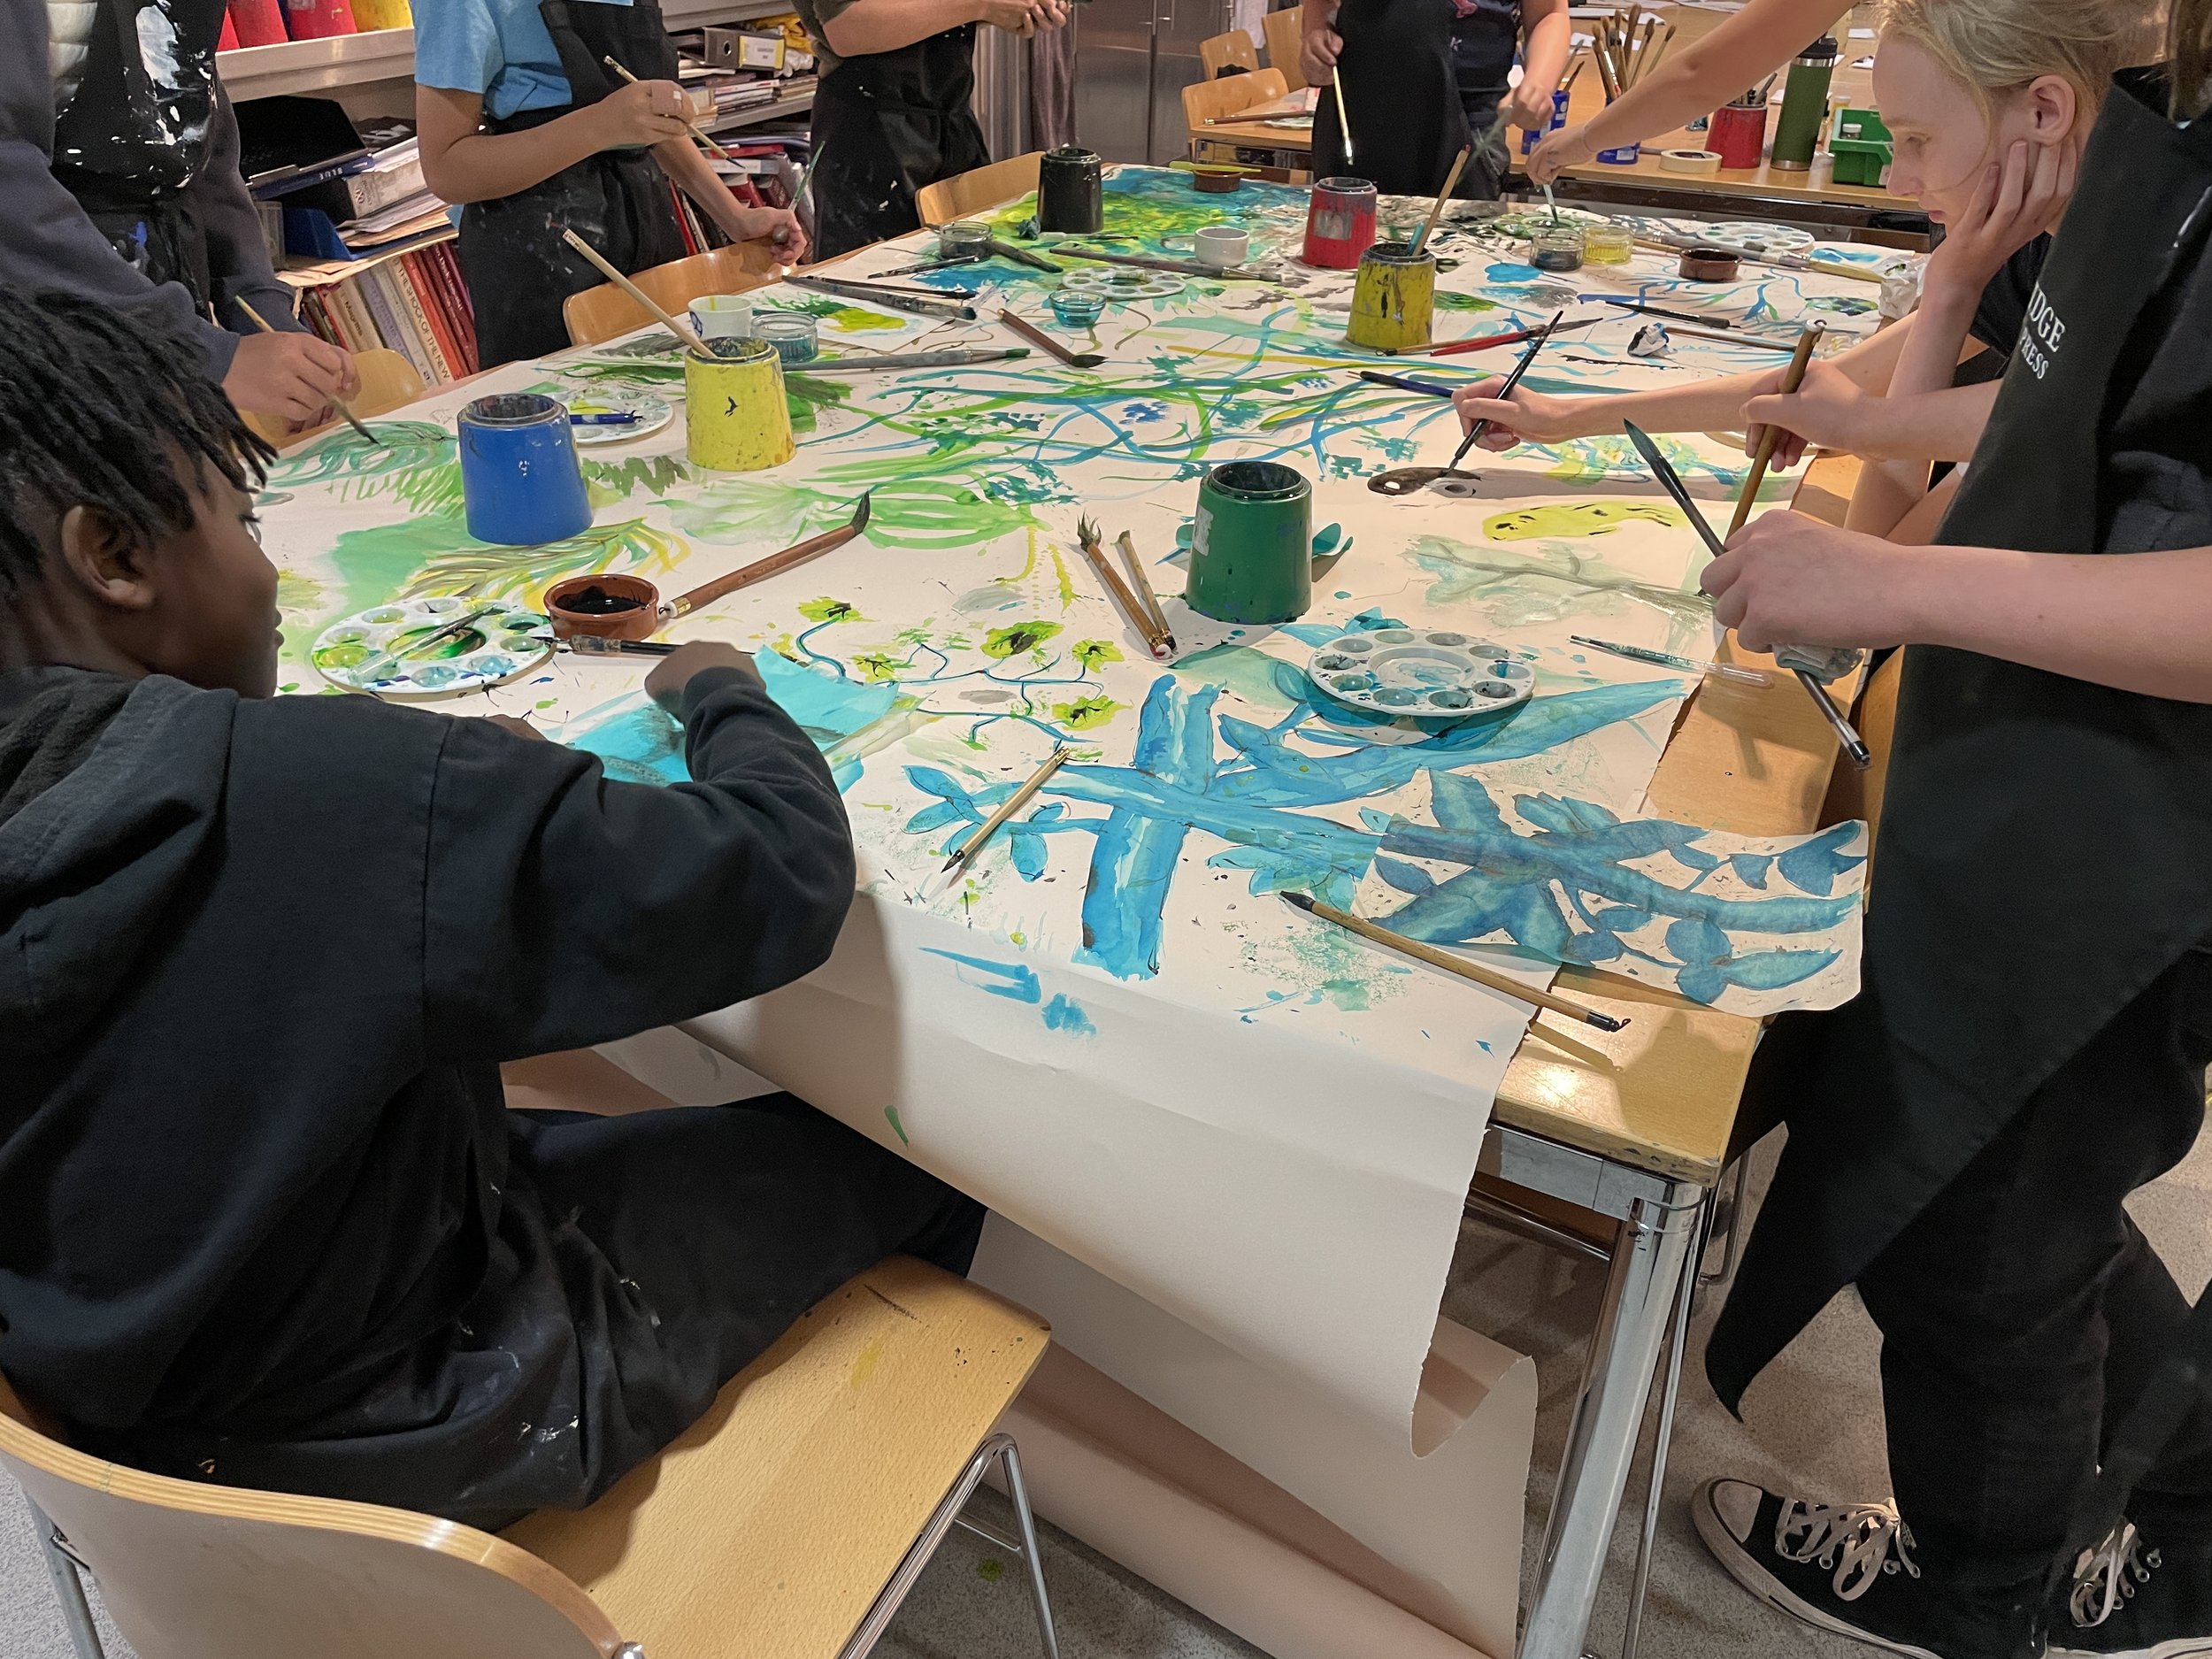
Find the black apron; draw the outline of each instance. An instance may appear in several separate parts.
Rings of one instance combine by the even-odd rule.
[[[180,282],[203,308],[213,295],[204,233],[183,197],[207,165],[210,128],[218,111],[214,55],[226,12],[221,0],[102,0],[78,91],[55,123],[52,172],[127,263],[156,285]],[[173,36],[174,82],[157,81],[149,71],[139,24],[142,11],[164,19]],[[157,40],[161,24],[148,30]]]
[[[1352,157],[1346,159],[1335,95],[1324,86],[1317,101],[1313,134],[1313,163],[1316,178],[1350,175],[1369,180],[1384,194],[1432,196],[1441,188],[1459,151],[1470,142],[1469,125],[1457,92],[1453,45],[1454,13],[1450,0],[1346,0],[1333,25],[1344,43],[1340,59],[1345,110],[1352,129]]]
[[[1756,1372],[1940,1192],[2055,1071],[2212,928],[2212,707],[2131,694],[1962,650],[1914,645],[1906,658],[1864,941],[1863,995],[1832,1014],[1786,1016],[1769,1035],[1757,1068],[1788,1092],[1791,1138],[1708,1353],[1709,1375],[1732,1409]],[[2117,78],[2083,157],[2078,187],[2048,257],[1988,426],[1937,539],[1942,544],[2111,555],[2146,550],[2143,522],[2170,522],[2157,545],[2196,545],[2202,524],[2132,512],[2116,538],[2114,454],[2131,394],[2164,334],[2174,293],[2204,256],[2212,208],[2212,125],[2179,130],[2164,117],[2162,81],[2135,71]]]
[[[1509,75],[1516,54],[1520,19],[1519,0],[1454,0],[1455,12],[1449,37],[1456,91],[1471,134],[1485,134],[1494,121],[1499,106],[1509,91]],[[1455,194],[1471,199],[1493,200],[1499,198],[1521,128],[1508,127],[1496,141],[1471,157]]]
[[[562,303],[570,295],[600,286],[606,279],[562,240],[563,229],[571,229],[628,274],[684,257],[687,250],[676,219],[671,183],[649,150],[600,151],[512,196],[463,207],[457,252],[473,307],[480,365],[487,368],[562,349],[569,344]],[[601,60],[611,56],[641,80],[675,80],[678,59],[655,0],[634,0],[627,5],[603,0],[540,0],[539,10],[556,47],[572,96],[570,104],[486,121],[488,132],[525,131],[600,101],[623,84]]]
[[[914,198],[920,188],[989,164],[990,157],[982,130],[970,106],[974,88],[972,24],[936,35],[899,50],[841,60],[821,79],[812,110],[810,135],[818,164],[812,191],[816,215],[816,258],[827,258],[915,230],[921,225]]]

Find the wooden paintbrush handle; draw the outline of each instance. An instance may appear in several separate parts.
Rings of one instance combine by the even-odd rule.
[[[570,228],[563,231],[564,241],[585,257],[594,266],[637,302],[648,313],[669,328],[685,346],[703,357],[711,356],[701,336],[687,323],[679,321]]]
[[[1525,1003],[1554,1011],[1583,1023],[1596,1025],[1613,1018],[1607,1015],[1592,1019],[1597,1010],[1476,965],[1448,952],[1378,926],[1351,913],[1317,900],[1311,903],[1312,913],[1371,941]]]
[[[1099,546],[1079,540],[1079,549],[1128,622],[1136,628],[1154,657],[1165,655],[1167,636],[1164,630],[1156,632],[1153,624],[1130,588],[1111,568]]]
[[[1770,423],[1763,434],[1724,539],[1733,535],[1747,521],[1780,436],[1780,428]],[[1782,395],[1794,394],[1801,385],[1812,355],[1823,330],[1817,324],[1802,330],[1789,363],[1785,366],[1780,388]]]
[[[664,615],[671,620],[847,543],[860,533],[858,526],[849,525],[795,545],[682,594],[670,603]]]
[[[999,320],[1023,338],[1041,348],[1067,365],[1075,366],[1075,355],[1060,342],[1007,309],[1002,309],[999,313]]]

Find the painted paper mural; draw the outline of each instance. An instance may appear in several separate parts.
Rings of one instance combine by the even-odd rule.
[[[1379,1422],[1409,1411],[1486,1110],[1527,1021],[1518,1004],[1381,952],[1276,900],[1287,888],[1389,915],[1420,937],[1490,949],[1536,984],[1561,960],[1629,975],[1723,1009],[1833,1000],[1852,984],[1859,870],[1848,838],[1777,849],[1645,818],[1642,796],[1690,685],[1573,644],[1578,633],[1696,655],[1713,639],[1697,541],[1623,438],[1594,438],[1483,458],[1473,498],[1379,496],[1363,480],[1386,468],[1447,460],[1458,434],[1449,404],[1358,380],[1375,358],[1344,342],[1352,276],[1298,266],[1304,194],[1253,183],[1234,197],[1194,197],[1184,175],[1127,168],[1109,181],[1106,248],[1176,257],[1175,238],[1225,218],[1249,229],[1277,280],[1185,280],[1064,338],[1107,361],[1079,371],[1040,356],[951,368],[842,375],[800,365],[786,377],[799,453],[772,472],[718,475],[686,461],[682,425],[587,453],[594,527],[544,548],[491,548],[467,536],[451,427],[457,410],[485,389],[680,388],[673,342],[658,331],[498,373],[377,423],[385,449],[333,434],[276,465],[263,515],[288,622],[288,691],[326,690],[301,649],[334,620],[398,596],[525,597],[579,572],[634,572],[672,594],[845,521],[864,491],[872,512],[863,539],[684,618],[675,635],[725,639],[755,652],[772,695],[820,745],[849,807],[864,887],[841,957],[813,981],[700,1028],[821,1106],[962,1184],[1055,1244],[1237,1348]],[[1440,231],[1440,335],[1474,335],[1541,320],[1598,291],[1717,311],[1783,335],[1816,312],[1847,336],[1873,326],[1857,284],[1775,271],[1736,285],[1678,286],[1660,257],[1556,279],[1525,264],[1525,242],[1471,219]],[[1280,461],[1314,480],[1314,607],[1287,626],[1228,626],[1179,603],[1198,479],[1213,465]],[[1446,626],[1497,643],[1535,674],[1536,695],[1502,715],[1421,724],[1333,703],[1304,673],[1314,647],[1349,630]],[[631,783],[681,781],[680,733],[643,697],[636,660],[558,655],[541,673],[446,706],[526,717]],[[1770,352],[1687,339],[1659,360],[1627,354],[1640,318],[1619,312],[1559,337],[1525,381],[1547,392],[1628,391],[1770,365]],[[813,312],[827,354],[1017,344],[991,321],[940,323],[778,287],[754,300]],[[1102,592],[1072,538],[1082,516],[1132,536],[1180,648],[1157,662]],[[1003,304],[1049,328],[1049,275],[998,260],[912,280],[974,288],[985,319]],[[1695,492],[1719,503],[1745,475],[1741,452],[1691,434],[1660,440]],[[941,866],[1056,747],[1066,764],[962,872]],[[1424,360],[1422,376],[1459,386],[1510,367],[1512,350]],[[1322,1073],[1368,1078],[1357,1113],[1303,1094]],[[893,269],[927,251],[921,236],[862,254],[847,274]],[[959,1087],[914,1071],[905,1058],[958,1041]],[[1266,1078],[1269,1110],[1227,1128],[1238,1079]],[[1190,1201],[1189,1184],[1240,1195],[1217,1215]],[[1077,1118],[1038,1110],[1038,1092],[1087,1102]],[[1157,1050],[1156,1072],[1133,1085],[1126,1056]],[[995,216],[1002,235],[1020,234],[1019,205]],[[891,1044],[871,1070],[849,1051]]]

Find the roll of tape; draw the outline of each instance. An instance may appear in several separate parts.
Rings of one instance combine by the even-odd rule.
[[[1692,174],[1709,174],[1718,172],[1722,158],[1718,152],[1701,150],[1674,149],[1663,151],[1660,157],[1661,169],[1671,173]]]

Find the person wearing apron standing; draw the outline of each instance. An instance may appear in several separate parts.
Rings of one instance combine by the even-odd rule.
[[[293,317],[291,291],[276,280],[239,166],[239,133],[214,63],[225,10],[219,0],[0,0],[0,282],[27,292],[66,291],[134,314],[200,346],[209,375],[242,411],[308,423],[357,386],[348,354],[302,331]],[[240,305],[243,301],[284,333],[262,336]]]
[[[1335,95],[1324,91],[1315,106],[1313,165],[1316,177],[1346,175],[1367,179],[1385,194],[1433,196],[1441,188],[1460,150],[1488,134],[1502,106],[1510,122],[1540,130],[1549,124],[1552,95],[1571,54],[1571,28],[1565,0],[1303,0],[1301,70],[1310,84],[1325,87],[1341,72],[1344,111],[1352,127],[1348,155]],[[1510,150],[1502,135],[1472,156],[1454,193],[1462,198],[1496,199],[1510,164]],[[1527,43],[1525,73],[1517,88],[1508,86],[1517,39],[1525,31]]]
[[[1978,1659],[2050,1653],[2179,1656],[2212,1651],[2212,1396],[2173,1412],[2126,1495],[2125,1521],[2110,1530],[2090,1494],[2122,1423],[2182,1344],[2190,1304],[2122,1204],[2197,1142],[2212,1043],[2212,124],[2206,120],[2212,0],[2176,0],[2177,100],[2159,71],[2124,72],[2107,97],[1983,438],[1932,548],[1906,549],[1783,511],[1754,519],[1704,575],[1719,618],[1755,649],[1778,640],[1909,648],[1873,866],[1859,998],[1831,1014],[1784,1016],[1761,1046],[1751,1089],[1786,1103],[1790,1138],[1707,1355],[1708,1376],[1732,1410],[1756,1374],[1845,1285],[1855,1285],[1882,1336],[1883,1399],[1895,1503],[1826,1503],[1719,1479],[1698,1493],[1694,1518],[1722,1565],[1770,1605],[1896,1652]]]
[[[570,295],[602,285],[605,277],[562,239],[572,229],[618,269],[631,274],[687,256],[670,187],[672,180],[733,242],[770,241],[780,263],[795,263],[806,251],[805,238],[791,211],[741,207],[698,149],[687,127],[687,99],[675,81],[677,60],[655,0],[442,0],[417,16],[418,119],[426,183],[446,201],[463,204],[458,255],[473,307],[481,367],[544,355],[569,345],[562,304]],[[611,58],[637,79],[626,83],[606,62]]]
[[[923,187],[988,165],[991,157],[972,108],[974,29],[986,24],[1026,38],[1066,23],[1064,0],[796,0],[797,10],[818,51],[819,79],[811,116],[816,229],[824,258],[920,228],[914,196]]]

